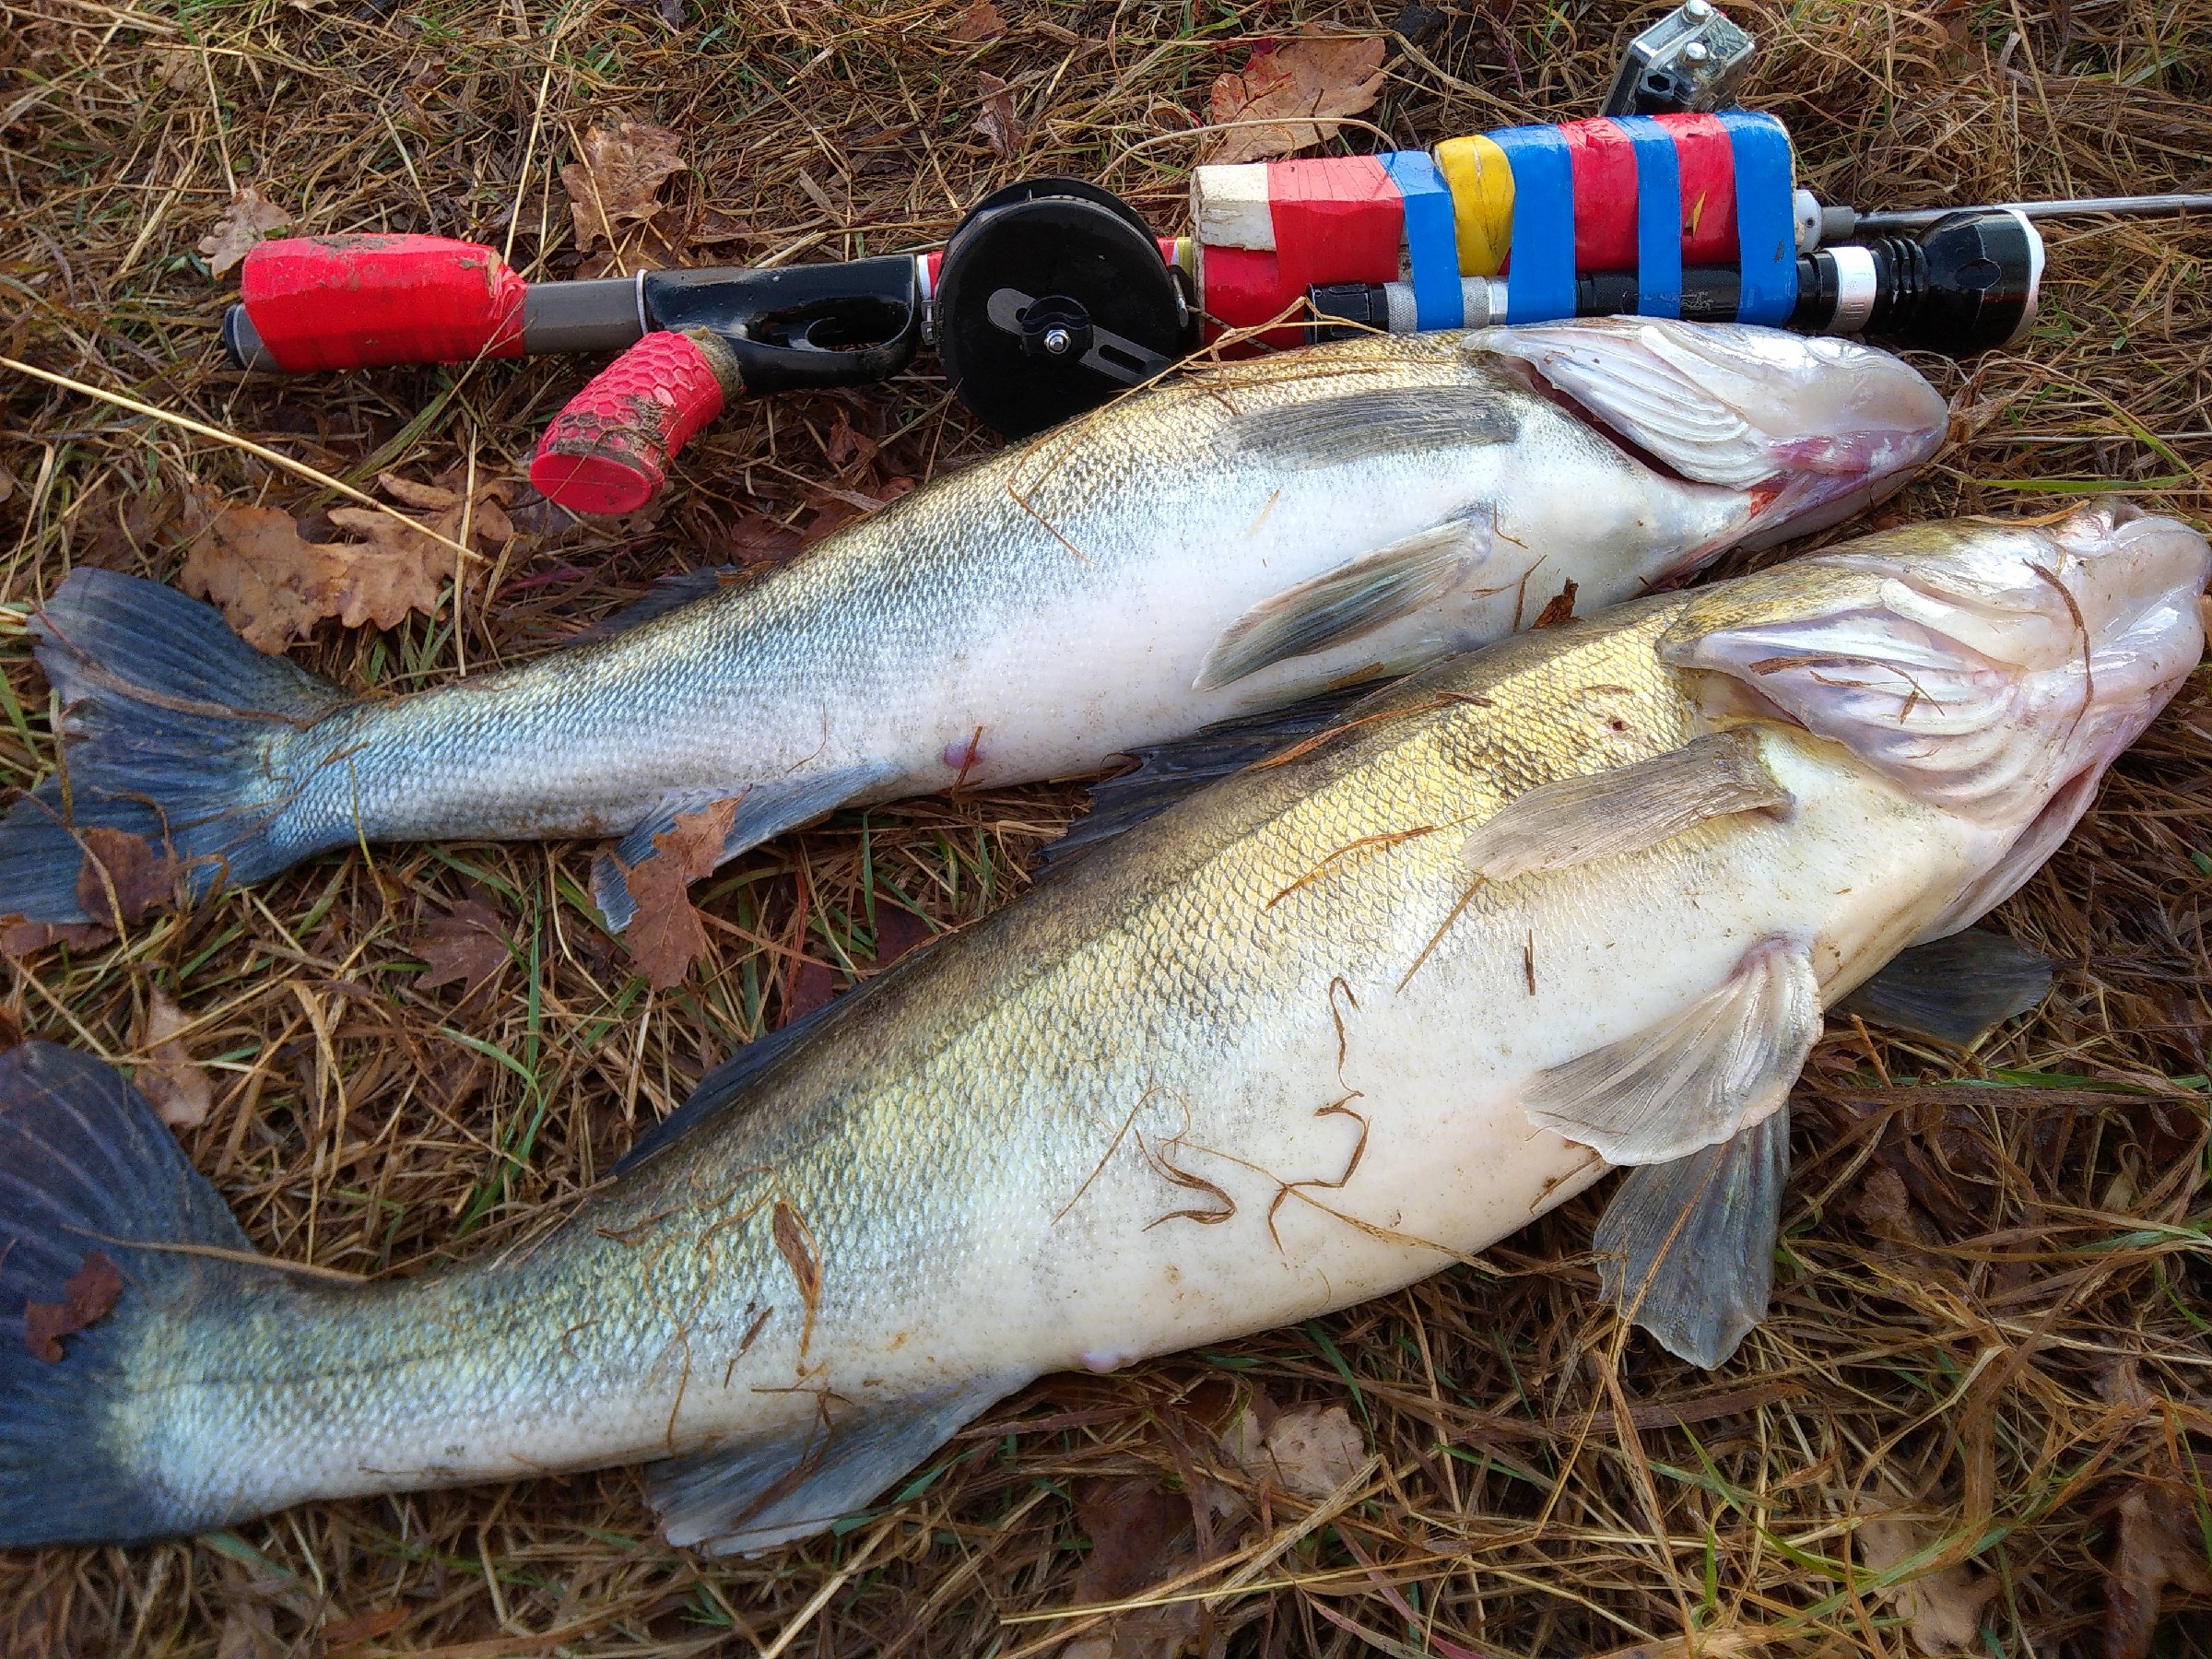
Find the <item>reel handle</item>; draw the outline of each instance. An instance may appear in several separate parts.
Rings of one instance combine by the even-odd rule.
[[[530,482],[545,496],[573,512],[609,515],[636,512],[654,499],[664,486],[669,463],[687,442],[745,389],[736,359],[711,329],[661,330],[647,334],[587,384],[547,428],[530,466]]]

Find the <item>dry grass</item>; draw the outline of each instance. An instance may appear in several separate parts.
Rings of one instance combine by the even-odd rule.
[[[660,1547],[631,1473],[316,1506],[183,1545],[0,1557],[0,1650],[9,1654],[312,1655],[338,1622],[398,1608],[405,1620],[351,1649],[463,1655],[745,1653],[791,1632],[794,1653],[1023,1653],[1053,1648],[1087,1542],[1072,1497],[1087,1477],[1153,1472],[1178,1485],[1206,1466],[1227,1383],[1353,1403],[1381,1470],[1209,1611],[1208,1636],[1237,1653],[1354,1653],[1371,1638],[1394,1653],[1577,1653],[1709,1630],[1708,1653],[1909,1652],[1899,1619],[1847,1565],[1853,1517],[1901,1504],[2000,1586],[1982,1616],[1990,1653],[2095,1653],[2116,1503],[2192,1433],[2212,1430],[2212,1299],[2206,1294],[2206,898],[2212,894],[2212,682],[2201,674],[2129,757],[2077,836],[2000,918],[2061,962],[2055,995],[1972,1058],[1832,1027],[1804,1083],[1774,1316],[1717,1379],[1618,1335],[1585,1253],[1597,1202],[1582,1199],[1463,1270],[1332,1318],[1104,1380],[1048,1379],[997,1415],[1063,1414],[1060,1426],[959,1441],[926,1490],[862,1526],[748,1564]],[[1002,2],[1004,38],[961,45],[948,0],[685,6],[680,33],[645,3],[6,0],[0,6],[0,344],[6,353],[244,435],[352,481],[466,464],[512,476],[585,366],[556,361],[246,384],[224,367],[212,327],[231,293],[190,259],[234,182],[254,182],[307,229],[409,229],[507,242],[531,276],[574,268],[556,174],[584,123],[629,114],[689,133],[698,202],[749,221],[740,257],[856,255],[938,238],[988,186],[1046,170],[1097,177],[1173,226],[1210,76],[1310,13],[1286,6]],[[650,998],[591,918],[584,849],[461,845],[337,855],[77,959],[53,952],[7,971],[5,1007],[29,1030],[129,1060],[135,1014],[157,985],[182,996],[218,1100],[190,1147],[264,1249],[354,1272],[400,1272],[478,1247],[590,1182],[710,1064],[775,1020],[805,962],[865,970],[881,902],[957,926],[1018,891],[1026,855],[1079,807],[1077,791],[1044,788],[843,815],[740,861],[710,883],[715,951],[676,993]],[[1858,206],[2212,186],[2212,4],[2032,0],[1919,8],[1809,0],[1787,11],[1734,7],[1767,41],[1755,100],[1790,123],[1811,184]],[[1893,512],[2038,511],[2108,485],[2202,522],[2212,511],[2212,228],[2063,227],[2033,345],[1938,377],[1959,395],[1958,443]],[[329,631],[300,655],[358,686],[406,687],[550,645],[673,566],[724,561],[750,511],[806,525],[838,410],[886,443],[882,474],[924,477],[986,448],[924,365],[881,391],[743,407],[692,449],[666,513],[612,536],[524,536],[463,615],[377,638]],[[76,561],[172,574],[180,499],[194,485],[310,514],[330,502],[238,451],[24,381],[5,387],[5,599],[33,600]],[[1591,109],[1618,41],[1658,8],[1493,4],[1448,11],[1372,116],[1400,144]],[[409,931],[474,888],[511,918],[516,959],[487,994],[420,989]],[[18,633],[9,639],[0,780],[27,786],[50,761],[45,691]],[[1030,142],[1002,162],[971,132],[980,68],[1011,81]],[[2203,1603],[2162,1635],[2164,1654],[2206,1652]],[[1351,3],[1309,14],[1356,30],[1390,20]],[[1972,1096],[1908,1087],[1986,1077],[2018,1087]],[[1216,1589],[1258,1538],[1194,1583]]]

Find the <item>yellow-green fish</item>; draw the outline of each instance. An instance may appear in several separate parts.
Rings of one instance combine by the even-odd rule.
[[[89,1057],[32,1042],[0,1058],[0,1542],[129,1541],[198,1531],[306,1500],[642,1461],[670,1542],[743,1550],[805,1535],[866,1505],[977,1413],[1041,1372],[1131,1361],[1315,1315],[1403,1286],[1519,1228],[1618,1164],[1635,1165],[1600,1228],[1613,1293],[1677,1352],[1718,1364],[1761,1313],[1787,1153],[1785,1097],[1830,1005],[1909,946],[1957,933],[2029,877],[2087,806],[2101,772],[2199,662],[2211,549],[2181,524],[2109,504],[2045,528],[1962,522],[1892,531],[1729,583],[1651,598],[1444,663],[1356,708],[1334,734],[1279,753],[1094,846],[1035,891],[723,1065],[569,1220],[530,1246],[407,1279],[340,1288],[174,1245],[243,1252],[247,1241],[146,1104]],[[121,1269],[121,1300],[44,1362],[22,1340],[26,1304],[57,1305],[94,1248]]]

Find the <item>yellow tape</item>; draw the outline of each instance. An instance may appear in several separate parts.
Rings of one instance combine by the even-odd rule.
[[[1460,271],[1465,276],[1496,276],[1511,247],[1514,186],[1511,164],[1503,149],[1488,137],[1476,135],[1451,139],[1437,147],[1433,156],[1452,192]]]

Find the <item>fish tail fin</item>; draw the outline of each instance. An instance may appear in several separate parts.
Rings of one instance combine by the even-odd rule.
[[[153,1109],[116,1070],[83,1053],[34,1040],[0,1055],[0,1547],[135,1542],[192,1531],[228,1518],[182,1498],[141,1462],[143,1439],[127,1428],[131,1362],[171,1324],[253,1270],[239,1261],[174,1247],[186,1244],[241,1253],[252,1248],[214,1187],[194,1169]]]
[[[89,920],[77,895],[84,830],[99,826],[120,830],[174,851],[196,896],[225,881],[251,881],[281,870],[324,844],[302,836],[285,812],[293,796],[271,759],[293,733],[351,700],[342,688],[248,645],[209,607],[159,583],[96,569],[78,569],[65,581],[32,621],[38,658],[64,709],[61,769],[0,820],[0,911],[37,922],[76,923]]]

